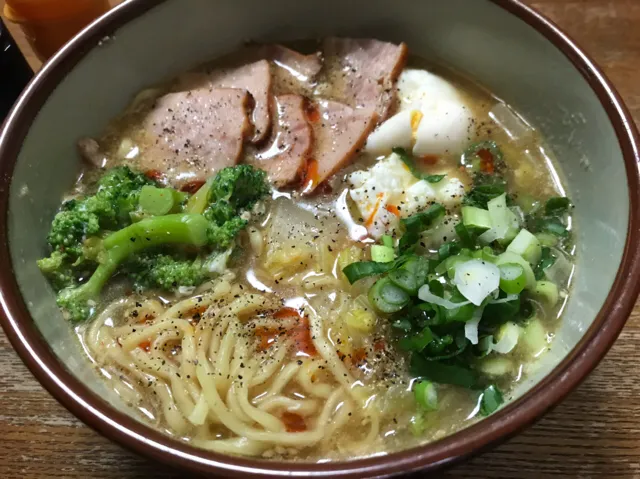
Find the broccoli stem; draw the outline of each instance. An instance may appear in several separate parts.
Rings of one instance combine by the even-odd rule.
[[[187,244],[201,247],[207,244],[207,231],[210,223],[201,215],[197,214],[174,214],[163,216],[153,217],[142,220],[112,234],[105,238],[103,244],[108,253],[116,255],[117,261],[121,262],[129,256],[147,248],[167,244]]]
[[[168,244],[186,244],[200,247],[207,244],[207,231],[209,223],[202,215],[192,214],[176,214],[171,215],[148,218],[113,233],[104,239],[103,244],[105,250],[99,266],[87,282],[76,288],[68,288],[61,291],[58,297],[58,304],[66,310],[71,319],[77,321],[86,319],[92,315],[94,307],[90,303],[97,300],[103,288],[120,265],[125,260],[130,256],[147,248]]]

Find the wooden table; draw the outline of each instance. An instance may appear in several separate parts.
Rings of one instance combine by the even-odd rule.
[[[636,380],[640,366],[640,307],[638,303],[628,324],[609,354],[587,381],[536,425],[500,447],[446,473],[446,477],[524,478],[559,477],[640,477],[640,381]],[[132,454],[92,431],[63,408],[36,382],[13,351],[4,335],[0,336],[0,478],[105,478],[122,479],[142,477],[167,478],[184,476]],[[640,119],[640,0],[525,0],[554,20],[578,41],[595,59],[618,88],[639,125]],[[14,35],[35,69],[41,64],[31,52],[21,33],[14,30]]]

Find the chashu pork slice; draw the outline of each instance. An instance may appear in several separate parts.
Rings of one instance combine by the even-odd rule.
[[[408,52],[407,46],[403,43],[399,45],[372,39],[356,39],[331,37],[324,40],[323,49],[326,65],[326,71],[327,81],[332,88],[333,96],[356,108],[375,109],[381,122],[388,117],[394,108],[396,99],[396,82],[406,63]]]
[[[305,107],[305,98],[296,94],[283,94],[275,97],[275,110],[276,114],[271,142],[266,148],[256,154],[254,164],[267,172],[269,180],[277,187],[283,187],[299,182],[306,168],[307,162],[313,146],[313,136],[312,129],[307,119]]]
[[[316,103],[309,116],[313,128],[314,140],[314,146],[311,159],[308,164],[303,191],[308,194],[350,162],[358,153],[364,145],[369,134],[377,124],[378,116],[374,110],[356,109],[339,102],[326,100],[321,100]]]
[[[248,115],[252,104],[251,95],[245,90],[226,88],[201,88],[193,90],[173,93],[160,97],[143,120],[143,149],[135,159],[138,168],[144,171],[155,171],[160,173],[173,185],[180,186],[191,181],[205,179],[225,167],[235,165],[240,159],[245,141],[252,130]]]
[[[189,90],[196,88],[230,88],[247,90],[254,99],[254,108],[250,117],[253,128],[253,132],[250,141],[255,144],[259,144],[269,137],[271,122],[270,114],[272,97],[272,81],[271,66],[268,60],[264,59],[237,67],[215,69],[206,73],[192,72],[181,75],[178,79],[178,89]]]

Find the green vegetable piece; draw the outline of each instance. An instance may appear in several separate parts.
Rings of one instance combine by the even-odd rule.
[[[561,215],[567,212],[571,206],[570,198],[564,197],[555,197],[548,199],[545,205],[545,214],[548,216],[556,216]]]
[[[468,206],[472,206],[484,209],[488,209],[488,202],[498,197],[506,192],[506,182],[501,178],[494,175],[476,175],[474,179],[474,186],[470,192],[466,194],[463,200],[463,205]]]
[[[393,239],[391,236],[387,235],[383,235],[381,238],[382,244],[387,247],[392,248],[394,248],[394,244]]]
[[[558,243],[558,237],[554,235],[547,233],[540,233],[536,234],[536,236],[542,247],[553,247],[557,245]]]
[[[486,163],[491,163],[490,169],[493,170],[502,166],[504,162],[503,153],[495,141],[488,140],[471,144],[463,153],[461,161],[462,165],[473,170],[474,173],[482,173],[481,166],[483,161]],[[485,168],[486,170],[490,168]]]
[[[455,255],[459,253],[461,248],[459,243],[455,241],[451,241],[441,245],[438,251],[438,260],[443,261],[449,257]]]
[[[160,288],[167,290],[174,290],[179,287],[196,287],[207,279],[213,276],[204,266],[203,260],[199,258],[194,259],[174,257],[170,255],[146,252],[135,256],[127,261],[124,271],[128,277],[132,279],[137,289]]]
[[[409,295],[403,290],[392,283],[387,277],[380,279],[369,289],[368,297],[371,304],[379,311],[383,313],[394,313],[399,311],[402,309],[409,303],[410,299]]]
[[[112,234],[104,239],[103,244],[105,251],[103,260],[89,280],[80,286],[63,289],[59,294],[58,299],[59,306],[64,309],[71,320],[76,321],[87,319],[93,314],[101,292],[106,283],[119,267],[129,256],[148,248],[168,244],[186,244],[199,247],[207,244],[207,229],[209,225],[208,221],[200,215],[176,214],[149,218],[138,222]]]
[[[472,252],[472,259],[479,259],[488,262],[492,263],[496,263],[498,256],[494,254],[494,252],[491,247],[486,246],[481,249],[475,250],[477,251]]]
[[[519,295],[512,300],[498,303],[489,303],[484,307],[481,323],[484,327],[494,327],[499,326],[509,321],[518,321],[522,316],[521,312],[522,308],[522,302]],[[505,299],[505,295],[501,294],[498,298],[503,300]]]
[[[532,290],[535,288],[536,279],[535,274],[531,266],[528,261],[527,261],[519,255],[508,251],[507,251],[499,255],[495,264],[499,266],[510,263],[519,264],[524,270],[526,278],[526,284],[525,289]]]
[[[395,266],[395,262],[383,263],[372,261],[367,261],[365,262],[360,262],[352,263],[343,269],[343,273],[350,283],[352,284],[366,277],[375,276],[380,275],[389,271]]]
[[[488,210],[483,209],[471,206],[464,206],[461,208],[462,222],[465,227],[473,229],[478,232],[486,231],[492,227],[490,214]]]
[[[525,229],[522,229],[505,250],[520,255],[532,265],[537,265],[540,260],[542,252],[540,243],[537,237]]]
[[[142,210],[149,215],[158,216],[166,215],[172,211],[176,205],[176,198],[174,194],[174,190],[170,188],[159,188],[149,185],[145,185],[140,189],[139,204]]]
[[[385,263],[392,262],[395,258],[395,252],[393,248],[388,246],[380,245],[372,245],[371,250],[371,257],[374,262]]]
[[[188,213],[202,214],[209,205],[209,198],[211,190],[215,177],[210,177],[205,183],[204,185],[199,188],[197,192],[190,197],[185,208],[185,212]]]
[[[466,322],[472,319],[474,313],[476,308],[473,304],[470,303],[453,309],[444,309],[444,318],[447,323],[458,322]],[[468,300],[455,288],[453,293],[449,300],[453,303],[460,303],[465,302]]]
[[[545,218],[539,221],[539,227],[541,231],[554,235],[561,238],[565,238],[569,236],[569,233],[565,225],[557,218]]]
[[[399,344],[400,349],[407,351],[420,352],[424,350],[427,345],[433,341],[433,335],[429,327],[426,327],[416,334],[405,337],[400,339]]]
[[[409,169],[413,176],[419,179],[424,180],[430,183],[437,183],[441,181],[446,175],[430,175],[421,173],[418,169],[413,160],[406,151],[402,148],[393,148],[393,153],[397,154],[403,162]]]
[[[534,271],[534,275],[536,280],[542,280],[545,276],[545,271],[556,263],[556,258],[553,254],[551,249],[547,247],[542,247],[541,252],[541,258],[536,267]]]
[[[446,210],[442,205],[435,203],[423,212],[411,216],[403,219],[401,221],[406,230],[399,243],[400,250],[403,251],[409,248],[417,243],[421,233],[431,227],[435,221],[444,216]]]
[[[417,295],[419,288],[426,283],[429,270],[429,264],[425,257],[413,256],[409,258],[396,269],[392,270],[387,277],[395,284],[409,294],[413,296]]]
[[[509,294],[520,294],[526,286],[527,280],[524,269],[520,264],[512,263],[507,263],[499,265],[500,275],[500,289]]]
[[[482,396],[480,407],[480,413],[484,416],[488,416],[492,414],[504,403],[504,399],[502,394],[500,390],[494,385],[490,385],[483,391]]]
[[[414,386],[414,396],[418,405],[422,410],[429,411],[434,411],[438,409],[438,405],[437,390],[435,384],[429,381],[417,381]]]
[[[411,355],[410,366],[410,371],[412,375],[442,384],[451,384],[471,389],[477,385],[478,381],[478,377],[475,372],[462,366],[450,364],[443,361],[432,361],[428,360],[421,355],[415,353]]]
[[[466,249],[475,249],[476,245],[477,236],[468,228],[462,223],[458,223],[454,228],[455,231],[458,236],[461,245]]]
[[[548,306],[553,308],[557,303],[559,299],[559,295],[558,288],[556,284],[550,281],[537,281],[535,288],[533,292],[534,296],[542,301]]]

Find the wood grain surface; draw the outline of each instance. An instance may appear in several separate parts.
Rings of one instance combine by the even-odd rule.
[[[559,406],[537,424],[503,445],[445,473],[444,477],[495,478],[590,477],[625,478],[640,477],[640,382],[638,378],[640,361],[640,304],[638,304],[622,334],[607,356],[591,376]],[[61,406],[36,382],[13,351],[5,337],[0,334],[0,478],[105,478],[122,479],[143,477],[162,478],[184,477],[184,475],[141,458],[108,441],[84,425]],[[593,56],[616,86],[633,114],[637,125],[640,121],[640,0],[526,0],[527,4],[537,8],[561,26]],[[20,32],[14,28],[14,35],[34,68],[40,67]]]

